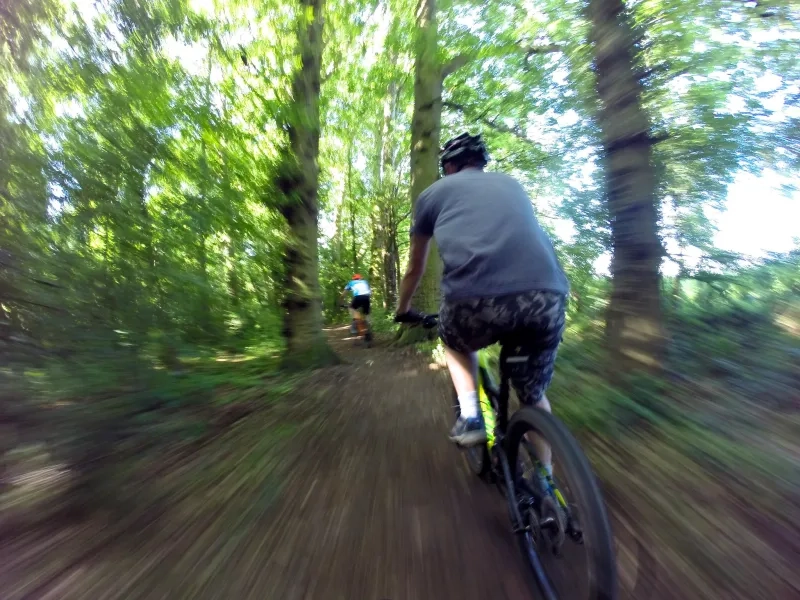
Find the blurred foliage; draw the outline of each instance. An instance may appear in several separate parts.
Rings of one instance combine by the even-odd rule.
[[[286,351],[285,302],[290,233],[286,195],[287,149],[298,127],[314,127],[294,100],[292,82],[298,68],[298,25],[309,17],[293,3],[98,0],[79,3],[25,0],[0,7],[0,323],[0,494],[9,487],[19,457],[38,447],[80,472],[79,487],[94,498],[98,487],[127,478],[127,464],[196,443],[290,391],[297,380],[277,371]],[[615,281],[598,266],[615,250],[603,166],[604,140],[586,1],[561,0],[480,2],[463,0],[438,3],[439,64],[453,66],[442,90],[442,137],[467,129],[483,131],[493,154],[491,168],[517,176],[529,191],[572,283],[568,330],[551,392],[557,412],[595,449],[613,439],[623,446],[648,442],[735,482],[748,478],[788,496],[750,495],[747,500],[769,510],[797,495],[797,474],[787,439],[796,438],[800,358],[800,249],[760,259],[715,248],[715,217],[738,173],[768,174],[792,193],[795,180],[777,174],[797,170],[800,97],[799,16],[795,2],[651,1],[627,2],[617,20],[634,33],[632,62],[652,145],[658,234],[675,274],[660,279],[667,353],[659,373],[629,372],[610,362],[604,331]],[[415,3],[403,0],[351,3],[326,2],[320,94],[320,156],[300,157],[319,165],[318,197],[318,247],[304,249],[319,259],[319,308],[328,324],[348,319],[337,298],[355,271],[367,277],[374,290],[373,328],[388,334],[408,245],[411,203],[409,155],[414,101]],[[316,288],[317,273],[301,273],[299,287]]]

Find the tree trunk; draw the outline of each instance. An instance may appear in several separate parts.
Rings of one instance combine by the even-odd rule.
[[[154,325],[158,325],[158,311],[162,309],[153,299],[152,295],[159,285],[158,276],[156,270],[156,255],[154,243],[154,225],[146,201],[145,180],[135,175],[136,179],[130,185],[128,192],[139,213],[139,226],[132,235],[135,242],[132,249],[138,246],[140,250],[132,250],[139,253],[136,263],[142,266],[144,271],[141,275],[146,283],[147,293],[142,294],[135,300],[133,305],[137,313],[136,325],[137,339],[136,343],[140,346],[146,343],[148,333]]]
[[[385,286],[386,303],[391,310],[397,305],[398,295],[398,279],[400,271],[400,261],[397,237],[398,225],[398,213],[397,209],[398,195],[398,187],[395,183],[392,195],[389,200],[389,204],[386,216],[385,247],[383,258],[383,267]]]
[[[663,330],[659,268],[663,253],[657,230],[656,179],[652,158],[652,142],[649,122],[642,103],[643,86],[637,72],[633,52],[633,31],[625,14],[622,0],[590,0],[587,7],[599,105],[597,117],[603,140],[605,177],[613,243],[612,274],[612,294],[607,315],[606,336],[616,367],[628,371],[641,369],[657,370],[661,364],[665,339]]]
[[[201,202],[197,202],[194,207],[197,244],[196,250],[201,284],[199,295],[199,301],[196,313],[198,328],[198,333],[203,342],[210,343],[215,336],[211,306],[211,285],[208,272],[207,239],[213,233],[210,226],[211,218],[208,212],[213,200],[212,177],[208,159],[208,151],[205,133],[211,128],[212,97],[211,92],[211,76],[213,65],[211,49],[208,50],[204,100],[204,108],[199,121],[200,153],[199,160],[200,174],[199,194]]]
[[[671,306],[672,311],[676,311],[680,304],[680,299],[682,291],[682,285],[683,279],[688,275],[685,265],[685,248],[683,244],[679,242],[678,267],[678,271],[674,278],[672,287],[670,291],[671,303],[670,308]]]
[[[397,293],[399,254],[397,244],[396,226],[393,220],[385,237],[385,247],[383,257],[383,272],[385,295],[385,303],[389,309],[394,309],[397,303]],[[394,211],[392,211],[392,219],[394,216]]]
[[[300,0],[298,15],[298,50],[300,62],[293,75],[292,88],[293,103],[284,124],[289,136],[289,147],[279,171],[277,185],[284,195],[281,211],[288,223],[290,231],[285,256],[284,335],[287,345],[283,363],[285,368],[298,369],[317,367],[337,362],[337,357],[329,347],[322,331],[321,299],[319,286],[318,227],[318,194],[320,121],[319,106],[324,0]]]
[[[350,222],[351,244],[351,253],[352,269],[353,273],[357,273],[359,271],[357,246],[356,241],[356,219],[354,202],[351,197],[350,210]]]
[[[200,300],[197,315],[199,323],[199,334],[203,342],[207,343],[211,343],[213,339],[213,333],[211,303],[211,285],[209,280],[208,267],[208,260],[206,242],[206,236],[204,232],[200,232],[198,236],[197,251],[197,257],[199,266],[201,285],[199,295]]]
[[[197,256],[201,284],[199,296],[199,304],[197,315],[199,325],[198,332],[205,343],[211,342],[213,337],[212,330],[211,296],[210,292],[211,286],[209,279],[206,241],[211,232],[209,231],[207,210],[211,203],[211,178],[207,154],[207,149],[204,132],[207,120],[205,120],[200,130],[201,144],[200,164],[201,178],[200,197],[202,201],[194,208],[196,216],[195,228],[197,240]],[[210,110],[210,95],[208,93],[206,111]],[[210,56],[209,58],[209,74],[210,70]]]
[[[340,200],[336,205],[335,228],[335,236],[334,247],[337,266],[343,263],[345,254],[345,247],[344,224],[347,195],[347,189],[345,185],[343,188]]]
[[[243,294],[243,284],[240,272],[240,260],[244,252],[244,246],[241,232],[238,221],[238,216],[234,213],[228,213],[227,222],[227,231],[229,239],[227,247],[227,284],[231,310],[241,321],[240,333],[246,331],[252,324],[242,304]],[[222,169],[221,188],[220,192],[226,206],[231,206],[231,202],[240,195],[231,184],[231,171],[229,165],[229,152],[227,148],[220,152]],[[231,118],[227,100],[223,99],[222,106],[222,115],[224,122],[230,122]]]
[[[415,207],[419,194],[438,179],[438,158],[441,124],[443,70],[438,58],[437,43],[438,33],[437,29],[436,0],[419,0],[417,14],[414,102],[411,130],[411,187],[412,207]],[[437,312],[440,296],[440,285],[442,266],[436,245],[432,240],[426,270],[413,301],[414,307],[425,312]],[[413,343],[435,336],[435,329],[427,330],[420,327],[408,327],[403,329],[398,342],[403,343]]]
[[[241,317],[240,311],[241,307],[242,285],[239,273],[239,259],[241,255],[241,242],[239,238],[239,232],[232,228],[229,234],[230,239],[227,250],[228,266],[228,292],[232,310],[237,316]]]
[[[383,241],[382,252],[382,269],[385,308],[392,309],[396,306],[397,300],[398,271],[395,266],[399,259],[397,244],[397,206],[398,198],[395,166],[392,139],[392,123],[395,118],[398,110],[400,87],[395,80],[389,84],[389,94],[384,108],[383,127],[383,138],[381,166],[381,179],[384,192],[382,196],[385,200],[384,209],[380,211]],[[393,62],[397,60],[395,55]]]
[[[374,288],[379,289],[383,308],[389,310],[396,304],[397,276],[392,252],[396,249],[395,223],[396,205],[399,196],[396,191],[394,158],[396,154],[392,134],[392,123],[396,117],[400,91],[397,82],[393,80],[389,84],[376,123],[376,133],[372,167],[373,195],[376,201],[372,211],[372,228],[373,232],[372,259],[370,263],[371,275],[375,282]],[[395,54],[390,61],[394,63],[397,59]]]
[[[359,271],[357,246],[356,231],[356,203],[352,193],[353,161],[352,155],[353,149],[352,139],[351,138],[348,148],[347,162],[348,162],[345,186],[347,196],[349,215],[350,219],[351,251],[351,267],[353,274]]]
[[[371,222],[371,239],[368,266],[368,276],[370,284],[372,288],[372,296],[374,305],[378,305],[376,298],[380,295],[380,302],[384,309],[387,307],[386,302],[386,285],[383,270],[381,266],[386,244],[383,223],[384,218],[382,214],[383,210],[382,203],[380,200],[372,206],[370,218]]]
[[[371,171],[371,195],[374,201],[370,211],[371,232],[372,236],[370,247],[369,272],[369,279],[373,289],[373,303],[376,296],[375,291],[380,290],[381,304],[383,308],[387,309],[386,283],[382,266],[383,259],[386,251],[385,227],[386,219],[385,213],[386,207],[385,181],[383,177],[384,165],[384,147],[386,143],[386,107],[389,101],[387,97],[376,121],[375,136],[375,143],[372,154]]]
[[[673,309],[676,311],[680,304],[680,300],[682,292],[682,281],[686,274],[682,267],[674,278],[672,293],[673,305]]]

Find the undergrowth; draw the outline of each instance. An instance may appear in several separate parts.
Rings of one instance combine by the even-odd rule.
[[[65,494],[66,502],[81,512],[123,500],[136,470],[160,463],[168,455],[187,450],[217,435],[246,415],[274,404],[295,388],[303,375],[290,375],[279,371],[281,344],[267,340],[233,353],[198,347],[187,347],[167,368],[154,352],[133,352],[122,348],[99,355],[84,353],[30,367],[18,373],[16,391],[26,398],[15,418],[15,442],[7,452],[4,468],[10,480],[27,472],[53,465],[69,469],[72,490]],[[0,498],[0,504],[8,504],[7,499]]]

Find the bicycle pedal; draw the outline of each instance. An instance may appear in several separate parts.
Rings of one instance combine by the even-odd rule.
[[[539,523],[540,527],[544,530],[558,530],[558,523],[556,519],[552,516],[548,516],[541,519]]]
[[[512,533],[516,535],[521,534],[530,533],[531,529],[529,525],[524,525],[526,526],[516,527],[512,528]]]

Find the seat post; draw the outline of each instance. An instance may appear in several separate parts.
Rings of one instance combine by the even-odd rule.
[[[506,365],[507,352],[506,345],[501,342],[500,363],[500,387],[498,401],[498,430],[505,433],[507,428],[508,422],[509,388],[510,382]]]

